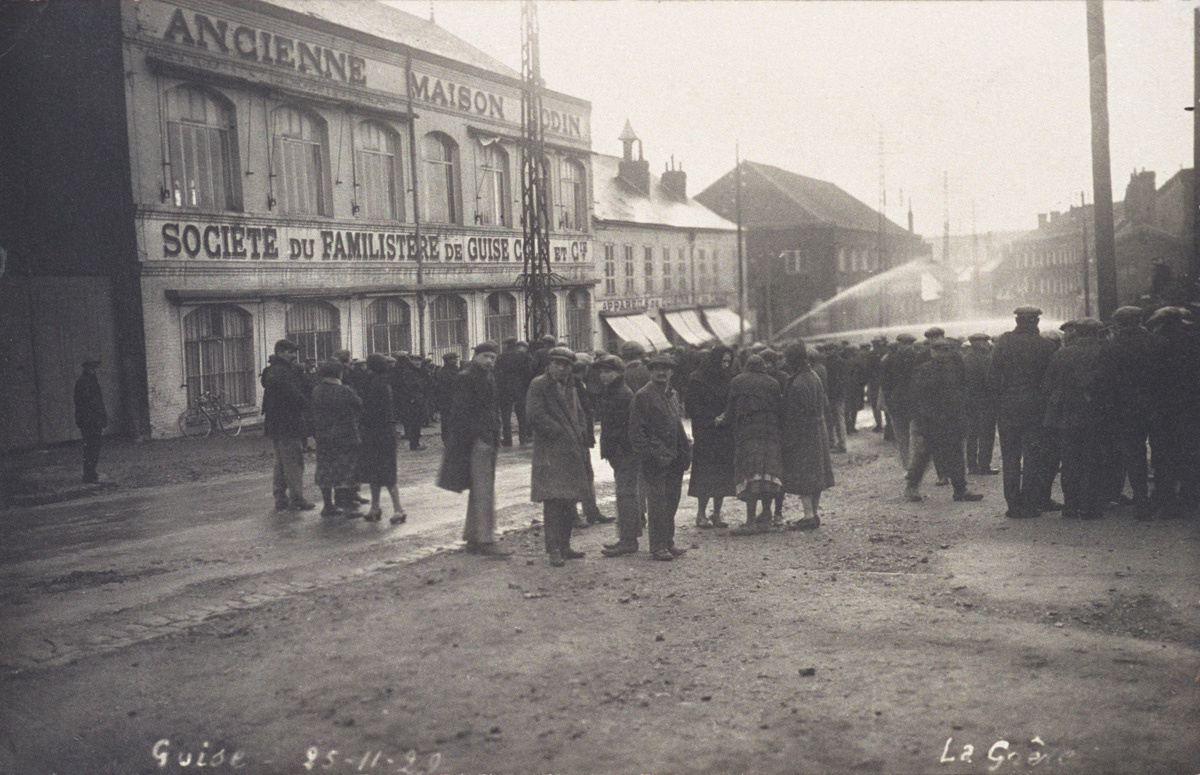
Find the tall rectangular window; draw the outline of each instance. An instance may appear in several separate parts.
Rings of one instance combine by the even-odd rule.
[[[232,144],[234,137],[232,111],[205,93],[187,86],[179,86],[167,93],[167,134],[171,199],[175,206],[222,210],[240,210],[236,195],[233,158],[235,154]]]
[[[422,150],[425,178],[423,189],[423,198],[421,203],[425,221],[432,223],[460,223],[458,188],[457,147],[449,137],[432,131],[422,139]]]
[[[605,295],[612,296],[616,294],[616,275],[615,246],[610,243],[604,244],[604,261]]]
[[[644,292],[652,295],[655,291],[655,276],[654,267],[653,248],[649,246],[644,246],[644,259],[643,263],[644,273]]]
[[[510,225],[509,188],[509,171],[508,156],[497,139],[479,140],[475,150],[477,154],[475,223],[485,225]]]
[[[325,166],[326,162],[324,128],[311,115],[289,107],[283,107],[275,111],[275,159],[278,203],[282,212],[290,214],[331,215],[327,193]]]
[[[373,121],[360,124],[356,133],[358,174],[357,202],[360,215],[365,218],[383,220],[402,220],[400,204],[403,187],[399,184],[402,165],[397,163],[398,140],[394,133]]]
[[[625,294],[630,295],[636,294],[634,253],[634,247],[627,244],[624,248],[625,290]]]
[[[673,290],[672,265],[672,257],[670,248],[664,247],[662,250],[662,291],[667,294]]]
[[[678,284],[680,292],[687,293],[690,286],[690,278],[688,272],[686,257],[686,248],[680,247],[677,253]]]
[[[579,231],[586,230],[587,224],[586,177],[583,165],[569,159],[561,159],[560,167],[559,195],[555,203],[555,227],[560,230]]]

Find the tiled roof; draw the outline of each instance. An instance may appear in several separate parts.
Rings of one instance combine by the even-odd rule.
[[[649,196],[631,186],[619,177],[620,157],[592,153],[596,197],[594,215],[597,220],[676,228],[711,229],[735,231],[737,225],[726,220],[692,198],[682,201],[672,195],[655,175],[650,174],[650,191]]]
[[[518,72],[431,22],[375,0],[263,0],[269,4],[344,27],[407,45],[416,49],[512,78],[520,78]]]
[[[743,176],[747,170],[756,173],[771,184],[814,222],[831,223],[843,228],[864,231],[877,231],[879,227],[878,212],[832,183],[801,175],[770,165],[743,160]],[[889,220],[885,220],[888,233],[908,235],[909,231]]]

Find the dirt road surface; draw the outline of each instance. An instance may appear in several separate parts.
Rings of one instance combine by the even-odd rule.
[[[952,503],[949,489],[925,485],[925,503],[903,503],[899,465],[877,434],[859,433],[835,465],[839,485],[826,495],[820,529],[740,538],[691,526],[694,501],[684,498],[676,543],[691,550],[673,563],[650,562],[645,554],[606,560],[597,553],[612,527],[589,528],[574,541],[588,556],[559,570],[547,566],[537,530],[513,531],[502,543],[516,552],[507,562],[436,550],[452,542],[461,504],[441,505],[445,527],[370,531],[363,522],[328,524],[310,513],[283,527],[231,479],[202,492],[169,488],[144,494],[141,521],[105,516],[104,499],[20,514],[0,565],[0,611],[18,633],[4,636],[0,773],[178,773],[199,769],[261,773],[542,773],[1200,773],[1200,526],[1193,522],[1138,523],[1122,512],[1095,523],[1002,518],[999,477],[975,478],[983,503]],[[514,459],[502,474],[506,525],[527,525],[539,512],[519,495],[529,470]],[[733,502],[726,519],[741,521],[741,505]],[[199,549],[185,563],[189,535]]]

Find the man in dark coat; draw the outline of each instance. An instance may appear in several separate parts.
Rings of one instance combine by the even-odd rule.
[[[74,411],[75,423],[82,437],[83,479],[84,483],[94,483],[98,481],[97,467],[102,443],[102,433],[108,422],[102,391],[97,375],[100,362],[90,358],[82,363],[83,370],[74,387]]]
[[[600,384],[592,371],[593,359],[589,352],[575,353],[575,361],[573,365],[573,377],[577,394],[585,415],[585,433],[588,448],[595,447],[595,419],[599,412]],[[605,516],[600,510],[596,501],[594,481],[594,472],[589,454],[587,461],[590,487],[588,496],[580,502],[583,517],[576,515],[574,526],[578,529],[585,529],[594,524],[606,524],[614,522],[615,518]],[[592,384],[596,385],[597,390],[593,393]]]
[[[391,384],[397,417],[405,429],[405,434],[411,451],[419,451],[427,448],[421,444],[421,434],[426,415],[426,393],[424,376],[411,356],[402,353],[397,359],[397,363],[391,374],[392,380]],[[457,368],[448,372],[444,380],[439,382],[436,392],[439,402],[444,401],[443,407],[447,409],[453,393],[454,377],[457,373]]]
[[[572,371],[575,355],[568,347],[555,347],[548,350],[546,372],[532,381],[527,395],[526,415],[533,431],[533,456],[531,468],[531,500],[543,504],[544,539],[551,566],[561,567],[565,560],[582,558],[583,554],[570,547],[571,533],[576,514],[576,504],[588,498],[592,490],[589,448],[594,437],[587,426],[587,420]]]
[[[625,382],[635,394],[646,384],[650,381],[650,373],[644,362],[645,350],[642,345],[634,341],[625,341],[620,347],[619,354],[625,365]]]
[[[675,517],[682,491],[682,478],[690,464],[691,446],[682,422],[683,413],[677,393],[669,386],[674,364],[669,356],[660,354],[653,357],[648,364],[652,379],[636,393],[631,403],[629,426],[631,443],[640,465],[646,495],[651,557],[656,560],[669,561],[687,552],[674,544]]]
[[[505,559],[510,554],[495,545],[495,473],[500,430],[500,420],[493,371],[500,347],[491,341],[477,345],[468,368],[456,375],[447,412],[443,417],[444,452],[437,482],[438,487],[456,492],[470,490],[463,536],[467,552],[498,559]]]
[[[527,351],[526,344],[513,337],[504,340],[504,348],[496,362],[495,373],[502,425],[501,446],[511,447],[513,442],[511,421],[514,411],[517,419],[519,444],[526,445],[531,439],[525,416],[525,399],[529,384],[534,376],[534,359]]]
[[[1016,328],[998,337],[989,362],[988,380],[998,405],[998,428],[1003,464],[1003,482],[1008,518],[1037,517],[1048,505],[1050,470],[1051,463],[1044,436],[1045,397],[1043,383],[1046,367],[1059,345],[1039,334],[1038,326],[1041,310],[1030,305],[1015,309]]]
[[[991,348],[991,337],[984,333],[976,333],[968,337],[970,346],[963,358],[966,378],[968,423],[966,442],[967,469],[969,474],[994,475],[1000,472],[990,466],[993,455],[996,429],[996,403],[987,378]]]
[[[1112,319],[1116,327],[1112,338],[1102,345],[1100,356],[1100,389],[1111,412],[1113,442],[1120,464],[1117,483],[1128,476],[1137,519],[1150,519],[1154,509],[1149,498],[1147,444],[1151,428],[1155,426],[1159,410],[1158,399],[1162,386],[1162,376],[1166,361],[1165,342],[1142,327],[1143,310],[1133,306],[1124,306],[1113,312]]]
[[[872,340],[869,358],[865,359],[867,374],[867,395],[872,411],[874,422],[873,432],[885,433],[885,429],[883,421],[883,405],[880,389],[881,363],[888,347],[887,337],[879,336]]]
[[[616,543],[606,546],[601,553],[608,558],[637,552],[642,529],[643,512],[638,495],[638,462],[633,450],[629,435],[630,405],[634,395],[623,379],[624,365],[619,357],[605,354],[594,363],[595,369],[603,388],[600,399],[599,416],[601,426],[600,447],[601,458],[608,461],[614,472],[618,539]]]
[[[912,375],[917,365],[917,354],[914,348],[915,336],[903,332],[896,337],[896,348],[882,360],[880,385],[889,419],[897,444],[901,465],[907,470],[910,463],[910,428],[912,407],[911,384]]]
[[[1099,405],[1096,391],[1102,342],[1098,337],[1104,325],[1091,317],[1071,322],[1071,336],[1068,344],[1052,355],[1044,376],[1044,391],[1047,397],[1044,424],[1061,455],[1061,483],[1064,499],[1063,518],[1094,520],[1101,516],[1100,487],[1101,461],[1101,428],[1104,418]]]
[[[304,442],[311,434],[311,420],[309,399],[305,392],[305,374],[297,363],[298,347],[291,341],[283,339],[276,342],[274,352],[260,378],[263,388],[262,411],[265,416],[264,435],[272,440],[275,456],[273,491],[276,509],[311,510],[316,506],[304,498],[303,491],[304,460],[303,455]]]
[[[967,489],[962,447],[967,422],[966,389],[957,355],[959,341],[942,337],[932,340],[929,345],[930,358],[915,369],[911,380],[912,438],[911,461],[906,477],[905,498],[910,501],[920,501],[919,485],[932,459],[936,459],[942,472],[953,485],[954,501],[979,501],[982,496]]]
[[[1186,323],[1187,310],[1177,307],[1167,307],[1156,311],[1146,322],[1147,328],[1158,335],[1163,343],[1164,367],[1160,381],[1161,388],[1158,401],[1161,410],[1151,434],[1151,445],[1154,452],[1155,484],[1152,498],[1160,518],[1173,519],[1185,517],[1190,512],[1195,514],[1200,504],[1200,337],[1195,326]]]

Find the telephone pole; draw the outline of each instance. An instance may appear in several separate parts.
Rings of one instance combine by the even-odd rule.
[[[1103,0],[1086,0],[1090,88],[1092,158],[1093,174],[1094,229],[1096,264],[1098,316],[1106,321],[1117,307],[1117,275],[1116,271],[1113,202],[1111,178],[1107,92],[1107,72]]]

